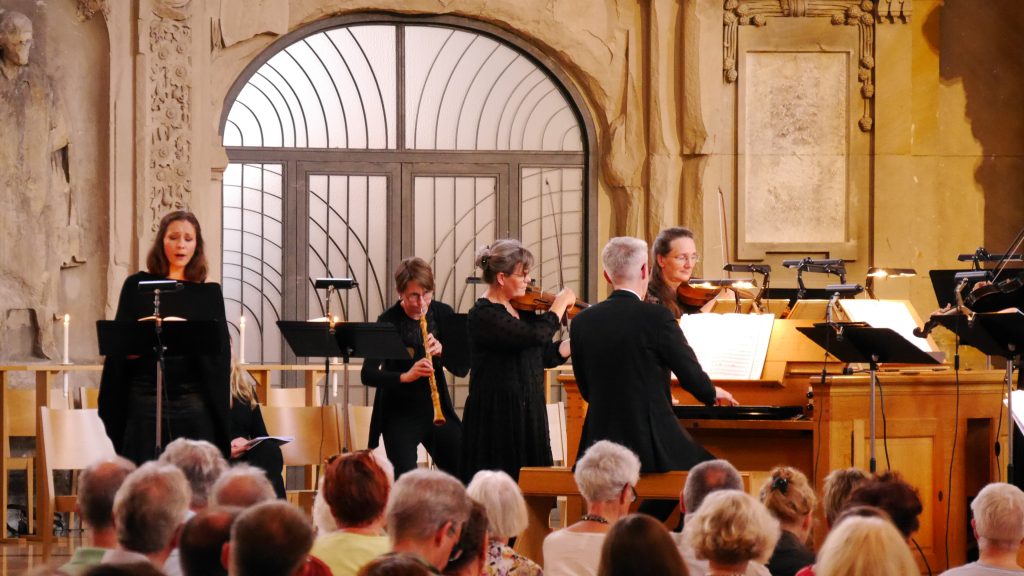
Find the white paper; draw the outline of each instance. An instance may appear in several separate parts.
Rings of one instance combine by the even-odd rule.
[[[762,374],[775,316],[771,314],[734,314],[704,313],[685,315],[680,319],[680,326],[688,342],[693,349],[702,367],[712,380],[758,380]]]
[[[245,450],[249,450],[261,443],[265,441],[272,441],[279,445],[289,443],[295,440],[294,436],[261,436],[249,440],[245,446]]]
[[[1015,390],[1012,392],[1013,412],[1012,416],[1016,425],[1019,429],[1024,430],[1024,390]],[[1003,401],[1004,405],[1008,404],[1005,396]]]
[[[912,333],[918,326],[905,303],[897,300],[884,300],[848,299],[838,301],[851,321],[858,322],[865,322],[875,328],[887,328],[891,329],[916,346],[924,352],[934,352],[926,338],[919,338]]]

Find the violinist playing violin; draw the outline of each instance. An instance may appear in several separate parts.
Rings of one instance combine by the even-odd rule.
[[[651,253],[652,267],[650,281],[645,300],[668,308],[677,320],[684,314],[709,312],[713,309],[718,298],[733,298],[732,292],[728,289],[705,290],[691,287],[688,284],[699,258],[693,234],[687,227],[670,227],[660,231],[653,243]]]
[[[526,294],[534,257],[518,240],[503,239],[479,250],[475,259],[489,288],[468,313],[468,324],[471,370],[469,392],[464,408],[461,475],[467,483],[478,470],[502,470],[517,480],[521,466],[552,466],[543,382],[545,369],[564,363],[570,354],[569,340],[553,341],[563,316],[576,299],[572,289],[564,288],[553,297],[548,311],[525,311],[514,308],[514,300]]]

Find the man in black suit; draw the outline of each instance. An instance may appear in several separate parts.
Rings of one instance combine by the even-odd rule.
[[[709,405],[717,401],[732,404],[737,404],[729,392],[713,385],[699,363],[672,314],[667,308],[643,301],[649,278],[647,246],[644,241],[629,236],[610,239],[602,253],[605,279],[615,287],[607,299],[579,313],[570,326],[573,369],[581,395],[589,404],[578,451],[580,456],[597,440],[609,440],[627,447],[639,456],[644,473],[689,469],[697,463],[714,458],[682,429],[672,409],[670,389],[670,371],[676,375],[681,385],[697,399]],[[667,507],[648,508],[653,515],[667,517],[675,504],[670,501]]]

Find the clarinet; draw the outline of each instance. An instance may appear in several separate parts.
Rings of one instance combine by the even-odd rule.
[[[431,397],[434,412],[433,423],[436,426],[441,426],[445,424],[446,420],[442,412],[435,374],[432,370],[428,378],[430,387]],[[427,360],[432,362],[432,356],[427,346],[428,330],[426,312],[420,318],[420,325],[425,354]]]

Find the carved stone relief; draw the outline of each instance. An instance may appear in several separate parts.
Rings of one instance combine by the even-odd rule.
[[[80,22],[84,22],[90,19],[97,13],[102,13],[105,17],[109,15],[110,10],[106,0],[78,0],[77,7],[77,17]]]
[[[192,82],[192,27],[187,12],[189,2],[181,0],[164,0],[154,3],[155,18],[149,24],[149,109],[148,194],[145,219],[149,230],[156,231],[160,218],[168,211],[188,208],[190,203],[192,188],[190,173],[192,146],[191,86]]]
[[[863,132],[871,131],[873,124],[871,104],[874,94],[874,79],[875,57],[874,26],[876,22],[908,22],[910,18],[911,0],[883,0],[877,4],[871,0],[726,0],[724,4],[723,27],[723,40],[724,52],[723,71],[725,82],[736,82],[739,76],[737,65],[738,26],[766,27],[770,17],[829,18],[834,26],[857,26],[860,35],[858,59],[859,63],[858,80],[861,84],[861,94],[863,101],[863,113],[857,124]]]

